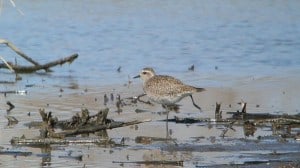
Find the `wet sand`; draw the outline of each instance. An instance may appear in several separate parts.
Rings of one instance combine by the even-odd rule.
[[[1,165],[8,167],[22,166],[35,167],[42,165],[50,165],[54,167],[75,166],[97,167],[101,166],[108,167],[154,167],[158,165],[130,163],[136,161],[155,161],[160,160],[183,161],[183,167],[220,166],[240,165],[261,167],[273,165],[281,165],[298,164],[300,147],[299,141],[291,139],[282,140],[280,136],[274,134],[270,127],[257,128],[253,136],[246,137],[242,126],[234,126],[234,130],[229,130],[224,138],[220,136],[227,125],[212,123],[178,124],[170,122],[168,127],[172,138],[176,139],[176,142],[164,141],[136,142],[136,138],[142,136],[160,138],[166,138],[166,122],[162,121],[166,116],[161,106],[156,104],[152,106],[140,103],[124,106],[121,113],[117,113],[116,102],[117,94],[123,98],[135,96],[143,93],[140,82],[135,82],[129,85],[99,86],[75,86],[72,82],[66,85],[38,86],[27,87],[27,95],[8,94],[5,98],[3,94],[0,102],[1,112],[0,120],[1,128],[0,146],[8,149],[32,152],[31,156],[24,157],[20,156],[15,157],[8,155],[2,155],[0,161]],[[185,117],[214,118],[215,102],[222,103],[221,109],[224,113],[223,119],[227,116],[225,112],[241,110],[241,106],[236,104],[242,100],[247,102],[247,113],[298,114],[299,106],[296,96],[300,95],[299,78],[264,78],[260,79],[248,79],[238,82],[232,87],[206,87],[207,91],[195,94],[193,99],[204,109],[201,113],[193,106],[189,98],[183,99],[180,103],[180,113],[170,113],[170,119],[175,116]],[[117,121],[125,121],[151,119],[152,121],[133,126],[107,130],[107,136],[119,144],[123,137],[125,146],[99,146],[94,144],[78,145],[73,144],[60,146],[53,145],[50,149],[26,147],[10,146],[11,137],[19,137],[24,135],[28,138],[39,136],[39,130],[35,128],[27,128],[24,124],[34,121],[42,121],[37,110],[44,107],[46,111],[50,111],[60,119],[68,119],[83,108],[89,109],[92,114],[106,107],[110,109],[108,117]],[[19,121],[17,125],[7,126],[6,114],[16,117]],[[111,92],[114,96],[114,101],[109,101],[105,107],[104,103],[104,94],[110,96]],[[7,114],[7,101],[11,101],[16,107]],[[82,155],[82,160],[66,157],[70,152],[72,156]],[[160,165],[164,167],[173,167],[173,165]],[[299,128],[293,131],[299,134]],[[266,140],[257,140],[263,136]],[[137,114],[136,109],[143,110]],[[147,101],[147,96],[142,98]]]

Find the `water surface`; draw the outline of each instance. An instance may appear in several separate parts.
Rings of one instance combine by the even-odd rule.
[[[57,68],[53,76],[71,76],[80,82],[98,82],[102,84],[120,83],[127,80],[127,75],[134,76],[142,67],[149,66],[153,67],[160,73],[174,74],[183,79],[193,81],[185,77],[185,72],[190,65],[194,64],[196,68],[196,75],[204,84],[213,77],[215,81],[220,76],[232,81],[237,80],[237,77],[252,76],[256,77],[286,75],[298,72],[300,63],[298,54],[300,34],[299,10],[300,5],[299,1],[252,1],[248,2],[230,1],[221,2],[215,1],[153,1],[149,2],[131,1],[36,1],[16,1],[18,9],[14,8],[5,0],[1,13],[0,24],[2,37],[13,42],[26,53],[42,63],[74,53],[79,53],[80,57],[70,68]],[[0,53],[8,59],[14,59],[15,55],[2,46]],[[114,72],[121,65],[123,74],[119,75]],[[23,16],[16,9],[23,11]]]

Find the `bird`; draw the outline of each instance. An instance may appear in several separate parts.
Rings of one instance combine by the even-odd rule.
[[[139,75],[138,75],[133,78],[141,78],[143,82],[143,89],[145,93],[149,98],[152,101],[167,107],[170,106],[174,105],[178,102],[184,98],[189,96],[191,99],[194,106],[201,111],[201,107],[197,105],[194,101],[192,94],[199,92],[205,91],[205,89],[204,88],[200,88],[185,84],[181,81],[171,76],[165,75],[156,75],[156,74],[153,68],[147,67],[143,68]]]
[[[194,106],[201,111],[201,107],[197,105],[194,101],[192,94],[195,93],[205,91],[205,89],[204,88],[200,88],[185,84],[181,81],[171,76],[165,75],[156,75],[156,74],[153,68],[147,67],[143,68],[139,75],[138,75],[133,78],[141,78],[143,82],[143,89],[145,93],[141,96],[147,95],[151,101],[155,102],[159,104],[162,104],[163,107],[167,109],[166,124],[166,138],[170,140],[168,125],[168,117],[171,107],[175,105],[176,107],[176,103],[188,96],[190,97]]]

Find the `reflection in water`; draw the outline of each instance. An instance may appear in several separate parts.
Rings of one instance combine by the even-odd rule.
[[[297,136],[298,133],[297,132],[293,132],[292,134],[292,128],[299,128],[300,126],[298,124],[292,125],[294,124],[286,125],[276,123],[272,123],[272,127],[271,125],[272,130],[272,134],[276,136],[279,136],[285,138],[293,137]]]
[[[46,146],[41,147],[41,151],[42,155],[41,154],[42,159],[41,166],[51,166],[51,153],[52,149],[50,145],[46,145]]]
[[[96,131],[95,135],[100,138],[105,139],[109,139],[109,137],[107,131],[108,130],[102,130],[97,132]]]
[[[58,153],[53,154],[52,151],[56,151],[59,150],[54,148],[50,145],[43,145],[39,148],[41,149],[41,153],[40,155],[36,155],[42,158],[41,164],[39,165],[44,166],[51,166],[52,164],[52,157],[64,159],[69,159],[81,161],[83,160],[83,155],[80,153],[74,153],[71,149],[70,151],[66,151],[63,147],[64,154],[56,154]],[[85,134],[81,135],[81,138],[86,139],[109,139],[108,134],[106,130],[104,130],[102,131],[96,132],[96,133],[92,135]],[[107,143],[99,143],[98,142],[97,147],[106,148],[110,148],[115,144],[111,141]],[[92,136],[95,135],[96,137]]]
[[[161,163],[160,165],[168,166],[167,161],[172,162],[172,165],[169,166],[183,166],[183,160],[187,160],[191,159],[193,155],[192,152],[187,151],[183,153],[181,153],[177,151],[171,151],[153,150],[149,150],[143,153],[143,160],[148,162],[149,167],[155,167],[158,165],[156,164],[151,164],[151,162],[157,162],[161,161]],[[165,162],[167,164],[162,164]]]
[[[254,134],[257,129],[258,128],[256,128],[254,123],[249,121],[245,121],[243,125],[244,134],[246,137],[253,136],[254,136]]]

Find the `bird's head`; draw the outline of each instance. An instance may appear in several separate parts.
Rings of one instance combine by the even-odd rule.
[[[140,72],[141,73],[133,78],[141,78],[144,82],[148,80],[154,76],[155,76],[155,71],[151,68],[145,68]]]

